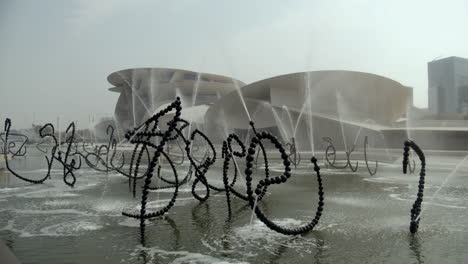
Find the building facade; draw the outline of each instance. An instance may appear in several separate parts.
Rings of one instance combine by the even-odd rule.
[[[212,137],[221,136],[226,125],[222,120],[228,120],[228,130],[241,134],[249,133],[249,118],[255,121],[256,127],[265,129],[276,134],[278,138],[284,142],[291,142],[293,137],[301,151],[322,150],[327,147],[323,137],[332,137],[337,148],[344,149],[351,148],[355,143],[360,144],[366,135],[373,146],[385,147],[381,130],[392,125],[396,121],[405,115],[407,107],[412,104],[412,89],[386,77],[368,73],[349,71],[319,71],[295,73],[277,76],[249,84],[241,88],[241,93],[233,91],[212,104],[206,113],[205,122],[211,133],[220,132]]]
[[[299,151],[323,150],[328,146],[323,137],[331,137],[338,150],[343,150],[362,147],[363,138],[367,136],[370,148],[400,149],[405,139],[410,138],[416,141],[424,150],[468,150],[468,144],[463,143],[468,136],[467,118],[468,110],[468,60],[456,57],[452,57],[428,63],[429,83],[429,110],[414,108],[412,89],[386,77],[368,73],[349,71],[319,71],[295,73],[277,76],[246,85],[242,82],[230,77],[206,73],[202,73],[178,69],[156,68],[146,68],[130,69],[114,72],[108,76],[108,80],[114,87],[108,89],[119,94],[114,114],[117,128],[121,134],[137,126],[175,100],[179,96],[182,102],[182,118],[190,122],[191,131],[198,127],[208,135],[213,142],[220,143],[231,133],[237,133],[245,142],[252,136],[248,121],[253,120],[257,128],[274,134],[284,143],[294,140]],[[161,126],[167,123],[173,113],[167,113],[160,122]]]
[[[115,120],[118,128],[122,133],[137,126],[180,96],[183,105],[182,118],[190,122],[193,128],[200,128],[215,142],[220,142],[233,132],[248,140],[250,133],[249,120],[255,120],[256,127],[274,133],[283,143],[290,142],[293,137],[300,151],[309,151],[314,149],[323,149],[327,146],[322,137],[333,137],[336,147],[343,149],[352,147],[357,141],[361,142],[364,136],[368,136],[371,145],[377,147],[385,147],[385,142],[381,131],[405,115],[407,107],[412,104],[412,89],[385,77],[368,73],[348,71],[320,71],[296,73],[277,76],[246,85],[241,81],[225,76],[176,69],[154,68],[140,68],[117,71],[108,76],[108,81],[115,86],[109,89],[120,94],[115,110]],[[163,118],[171,119],[171,112]],[[166,124],[165,120],[161,120],[160,124]]]
[[[450,57],[429,62],[428,67],[429,110],[436,114],[455,113],[464,114],[468,114],[468,59],[457,57]]]
[[[115,72],[109,75],[107,79],[114,87],[110,88],[109,91],[120,93],[114,114],[117,127],[120,131],[124,132],[138,126],[143,122],[173,101],[176,97],[180,97],[184,108],[183,118],[191,122],[201,123],[208,108],[208,106],[226,94],[235,90],[237,86],[245,86],[244,82],[228,77],[214,74],[202,73],[178,69],[160,68],[138,68],[134,69],[128,69]]]

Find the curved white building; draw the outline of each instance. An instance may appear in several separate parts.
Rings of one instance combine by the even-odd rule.
[[[303,150],[310,150],[314,145],[319,147],[323,144],[322,137],[332,137],[342,147],[349,147],[356,141],[357,133],[375,138],[382,128],[391,126],[396,121],[405,115],[407,107],[412,105],[412,89],[390,79],[375,74],[347,71],[315,71],[289,74],[278,76],[253,83],[240,88],[248,113],[247,115],[238,91],[234,91],[228,94],[213,104],[205,115],[205,120],[209,127],[208,131],[221,131],[224,125],[222,120],[227,120],[231,129],[247,129],[249,121],[249,115],[255,122],[257,127],[275,131],[285,142],[294,137]],[[309,141],[313,136],[314,142]]]
[[[249,132],[249,115],[258,127],[272,132],[285,142],[295,138],[299,149],[306,151],[312,148],[322,149],[325,147],[322,137],[333,137],[337,147],[348,148],[360,137],[369,136],[371,145],[383,144],[381,129],[390,127],[392,123],[404,117],[407,107],[412,105],[412,89],[385,77],[367,73],[347,71],[318,71],[287,74],[263,80],[247,85],[238,80],[224,76],[176,69],[156,68],[139,68],[114,72],[107,78],[114,87],[109,90],[121,93],[114,112],[119,129],[124,131],[137,126],[180,95],[183,105],[182,118],[192,122],[194,126],[201,127],[215,142],[226,138],[227,134],[233,132],[246,137]]]
[[[159,68],[138,68],[118,71],[109,75],[107,79],[114,86],[108,90],[120,93],[120,94],[115,110],[115,116],[119,129],[124,131],[139,125],[145,120],[167,104],[175,100],[178,95],[181,98],[184,109],[184,113],[183,118],[195,121],[202,122],[206,111],[209,105],[230,92],[235,90],[237,86],[242,86],[245,84],[229,77],[205,73],[199,73],[191,71],[177,69]]]

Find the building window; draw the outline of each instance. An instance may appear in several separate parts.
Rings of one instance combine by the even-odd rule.
[[[458,88],[459,96],[458,94],[459,102],[459,112],[466,115],[467,113],[468,115],[468,85],[464,86],[462,86]]]
[[[184,80],[197,80],[197,78],[196,74],[184,74]]]
[[[437,88],[438,96],[437,101],[438,99],[438,113],[445,113],[446,111],[445,93],[445,92],[441,86],[438,86]]]

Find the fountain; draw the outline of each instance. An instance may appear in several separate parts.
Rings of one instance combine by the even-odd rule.
[[[27,144],[29,140],[28,136],[22,134],[16,133],[10,133],[7,135],[11,138],[8,140],[8,144],[6,148],[5,145],[7,141],[5,137],[5,133],[0,133],[0,155],[10,155],[13,157],[25,156],[27,152],[27,148],[26,144]],[[15,139],[10,139],[13,137]],[[17,143],[19,145],[17,148]],[[16,147],[17,149],[15,150]]]
[[[414,150],[418,156],[421,162],[420,176],[419,180],[417,198],[412,207],[411,212],[410,232],[414,234],[418,231],[421,213],[421,207],[423,199],[424,186],[425,182],[425,168],[426,164],[425,155],[417,144],[410,140],[406,140],[404,144],[404,150],[403,157],[404,155],[403,164],[403,173],[405,173],[406,175],[408,162],[409,152],[410,148]]]
[[[179,237],[185,234],[201,237],[202,248],[216,248],[221,244],[228,249],[238,242],[238,250],[243,253],[233,258],[243,260],[250,258],[250,251],[242,244],[261,248],[277,241],[284,243],[286,253],[291,246],[306,255],[318,253],[305,251],[304,243],[309,248],[323,247],[324,235],[338,236],[330,240],[350,239],[342,229],[353,234],[363,231],[355,223],[362,220],[371,239],[377,233],[394,234],[386,228],[400,230],[398,225],[382,220],[397,214],[397,220],[407,223],[407,218],[399,215],[405,206],[406,194],[382,198],[382,193],[402,186],[382,187],[379,182],[388,178],[384,175],[394,167],[376,161],[373,167],[368,158],[369,138],[358,128],[352,146],[345,147],[343,165],[338,164],[338,153],[332,137],[325,137],[324,162],[333,170],[322,170],[316,157],[318,153],[313,141],[312,116],[316,115],[307,101],[301,106],[295,126],[288,108],[283,106],[286,122],[272,104],[261,103],[263,108],[270,108],[273,119],[278,125],[282,141],[268,131],[260,131],[255,125],[256,111],[251,115],[244,100],[240,100],[249,119],[249,132],[245,139],[232,131],[227,120],[221,120],[224,137],[220,145],[211,140],[200,127],[195,127],[181,117],[185,105],[178,99],[157,111],[125,134],[125,139],[119,142],[114,126],[108,125],[106,131],[108,141],[89,150],[84,138],[77,138],[74,121],[65,130],[63,142],[64,148],[60,149],[53,124],[46,124],[40,129],[41,142],[36,145],[38,150],[45,155],[45,175],[37,178],[37,169],[31,174],[19,173],[16,160],[22,155],[28,160],[31,149],[26,153],[26,143],[19,145],[12,144],[22,137],[11,131],[12,121],[6,118],[4,132],[1,136],[3,155],[12,154],[14,159],[6,161],[8,173],[25,182],[53,186],[58,174],[66,186],[70,186],[70,194],[80,193],[73,201],[79,201],[88,194],[79,190],[89,181],[102,183],[102,191],[92,200],[93,204],[105,204],[104,208],[97,207],[101,214],[121,222],[115,228],[127,228],[119,238],[124,242],[132,241],[130,234],[139,232],[138,251],[148,252],[162,233],[166,241],[173,238],[176,244],[188,243]],[[421,161],[417,194],[411,209],[409,230],[412,235],[418,232],[425,234],[435,224],[429,217],[425,217],[425,225],[420,224],[421,216],[454,176],[468,156],[464,158],[444,180],[423,208],[423,195],[426,184],[426,156],[414,141],[408,139],[404,142],[403,173],[407,173],[410,163],[410,150],[414,151]],[[302,162],[299,167],[299,161],[309,153],[297,150],[296,134],[299,122],[305,120],[311,140],[310,163]],[[362,145],[362,154],[369,176],[361,175],[350,156],[356,152],[357,145]],[[196,235],[199,229],[209,232],[210,228],[200,224],[205,222],[214,227],[223,215],[228,217],[223,223],[224,227],[213,232],[205,239],[204,234]],[[192,209],[192,221],[200,225],[192,230],[187,221],[187,209],[191,203],[197,203]],[[363,185],[361,180],[339,171],[348,168],[369,182]],[[7,221],[2,230],[20,232],[15,223]],[[92,226],[95,230],[78,231],[84,234],[100,233],[106,227]],[[357,200],[340,198],[357,188]],[[14,196],[29,195],[28,188],[36,188],[25,185]],[[129,190],[118,191],[123,179],[128,179]],[[112,197],[124,202],[114,207],[105,197]],[[310,177],[312,172],[315,179],[313,186],[317,191],[317,196],[312,195]],[[60,225],[52,228],[43,227],[40,231],[55,230],[64,232]],[[130,153],[120,145],[125,141],[132,145]],[[360,191],[359,183],[365,188],[378,186],[377,190]],[[10,197],[0,187],[0,198],[15,199]],[[361,215],[374,215],[377,220],[363,220]],[[257,158],[263,160],[263,166],[253,166]],[[58,209],[73,215],[75,209]],[[258,243],[259,237],[265,237],[271,241]],[[346,136],[341,122],[341,134],[345,143]],[[325,188],[327,188],[327,206],[325,210]],[[80,211],[77,215],[84,217],[90,216]],[[123,199],[130,192],[131,201]],[[373,191],[379,195],[367,198]],[[425,214],[433,214],[435,210],[427,210]],[[234,256],[228,251],[222,254]],[[283,207],[282,202],[291,204]],[[164,255],[167,251],[157,251]],[[388,205],[392,211],[385,210]]]

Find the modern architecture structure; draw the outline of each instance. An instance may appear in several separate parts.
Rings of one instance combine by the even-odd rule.
[[[229,77],[205,73],[199,73],[191,71],[177,69],[159,68],[139,68],[135,69],[130,69],[114,72],[108,76],[108,81],[115,86],[109,89],[109,90],[120,94],[114,113],[118,129],[122,131],[126,131],[138,125],[173,101],[179,96],[184,106],[183,118],[191,122],[199,123],[203,122],[204,115],[210,104],[239,87],[246,85],[242,82]]]
[[[236,134],[242,134],[242,130],[247,132],[249,120],[243,105],[244,100],[250,116],[255,122],[257,127],[274,131],[283,142],[287,142],[294,138],[300,150],[323,149],[327,146],[322,138],[327,137],[333,138],[335,145],[343,149],[351,148],[358,140],[361,145],[363,136],[368,136],[372,146],[385,146],[381,131],[405,115],[408,104],[412,103],[412,89],[404,86],[396,81],[378,75],[360,72],[346,71],[314,71],[281,75],[249,84],[241,88],[241,93],[234,91],[217,101],[208,109],[205,119],[209,131],[222,131],[224,125],[222,120],[229,120],[229,129],[237,129]]]
[[[428,63],[429,108],[430,111],[436,114],[456,113],[468,115],[468,59],[457,57],[448,57],[443,59],[432,61]]]
[[[175,69],[153,68],[141,68],[113,72],[107,79],[115,86],[109,89],[120,94],[115,111],[115,116],[118,128],[123,131],[133,128],[164,107],[178,96],[182,98],[183,110],[182,117],[192,123],[192,127],[200,127],[212,139],[219,142],[227,137],[228,133],[234,132],[246,137],[250,134],[249,117],[254,120],[257,127],[273,132],[285,143],[294,138],[299,150],[308,151],[315,148],[320,149],[327,147],[322,137],[332,137],[335,141],[335,146],[344,149],[352,147],[356,142],[357,138],[367,136],[371,145],[385,147],[382,131],[404,116],[408,105],[412,103],[412,89],[385,77],[368,73],[348,71],[319,71],[288,74],[274,77],[246,85],[241,81],[225,76]]]
[[[295,141],[299,151],[324,150],[328,144],[322,138],[331,137],[339,151],[355,147],[362,148],[363,138],[367,135],[370,147],[400,149],[405,138],[412,138],[424,149],[449,150],[468,150],[468,145],[460,142],[468,142],[468,121],[465,114],[468,110],[468,60],[456,57],[451,57],[429,63],[429,110],[414,108],[412,88],[385,77],[368,73],[349,71],[319,71],[295,73],[277,76],[248,84],[230,77],[178,69],[152,68],[127,69],[109,74],[108,81],[115,86],[109,89],[120,94],[115,110],[115,120],[120,134],[137,126],[180,96],[183,106],[182,117],[191,123],[191,129],[200,128],[216,143],[220,143],[230,133],[234,132],[246,140],[251,135],[249,119],[254,120],[257,128],[272,132],[284,142]],[[159,124],[164,125],[171,116],[169,112]]]

